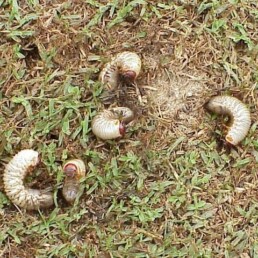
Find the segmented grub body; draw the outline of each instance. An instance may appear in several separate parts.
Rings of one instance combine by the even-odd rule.
[[[75,200],[79,192],[80,186],[80,180],[85,176],[86,170],[85,165],[83,161],[78,159],[74,159],[66,162],[63,167],[63,171],[65,175],[65,179],[62,191],[62,193],[65,199],[68,203],[73,203]]]
[[[138,76],[140,72],[141,68],[141,60],[139,56],[135,53],[133,52],[125,51],[115,56],[110,62],[105,65],[99,76],[99,80],[110,90],[115,90],[118,86],[120,76],[126,81],[132,83],[133,83]]]
[[[45,190],[41,190],[28,188],[24,185],[24,179],[29,172],[37,165],[39,161],[38,152],[30,149],[25,149],[16,154],[6,166],[3,178],[5,191],[7,195],[13,203],[23,208],[30,210],[35,210],[39,208],[45,208],[49,207],[53,205],[53,194]]]
[[[92,130],[95,135],[100,138],[104,140],[113,139],[123,136],[125,133],[126,127],[125,129],[126,125],[127,124],[133,120],[134,116],[134,114],[132,110],[126,107],[118,107],[107,110],[105,110],[101,112],[95,116],[92,122]]]
[[[248,133],[251,123],[250,111],[249,110],[244,103],[243,103],[238,99],[234,97],[228,96],[217,96],[210,99],[208,103],[206,103],[206,108],[211,111],[215,113],[229,116],[231,124],[228,130],[226,137],[226,141],[231,144],[236,145],[245,138]]]

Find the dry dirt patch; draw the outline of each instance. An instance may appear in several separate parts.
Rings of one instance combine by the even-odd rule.
[[[206,90],[205,79],[203,75],[199,75],[188,71],[175,74],[172,72],[165,70],[155,78],[152,83],[153,90],[150,90],[148,93],[151,101],[157,110],[160,117],[163,118],[171,118],[175,116],[179,111],[193,111],[203,103],[203,96]]]
[[[167,68],[159,68],[154,58],[145,58],[145,66],[152,70],[156,70],[155,75],[150,79],[146,88],[151,116],[163,123],[167,124],[170,123],[174,131],[185,134],[191,133],[196,130],[200,124],[200,120],[204,113],[203,106],[209,96],[207,82],[207,77],[205,74],[195,70],[183,69],[181,70],[171,65]]]

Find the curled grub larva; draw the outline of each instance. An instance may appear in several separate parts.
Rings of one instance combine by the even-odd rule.
[[[241,102],[241,101],[234,97],[228,96],[217,96],[210,99],[209,102],[204,105],[209,110],[218,114],[228,115],[230,118],[231,125],[228,130],[226,137],[226,141],[233,145],[237,145],[237,144],[244,139],[248,132],[251,125],[250,111],[248,109],[245,104]]]
[[[95,116],[92,122],[92,130],[95,135],[100,138],[104,140],[113,139],[123,136],[124,136],[126,129],[126,125],[134,119],[134,114],[132,110],[126,107],[116,107],[118,108],[114,108],[107,110],[105,110]]]
[[[141,68],[141,60],[139,56],[135,53],[133,52],[125,51],[115,56],[110,62],[105,65],[99,76],[99,80],[110,90],[112,90],[117,89],[120,76],[127,82],[129,83],[133,83],[138,76],[140,72]]]
[[[62,191],[62,193],[65,199],[68,203],[73,203],[75,200],[78,194],[80,187],[80,179],[85,176],[86,169],[83,161],[78,159],[74,159],[66,162],[63,167],[63,171],[65,175],[65,179]]]
[[[38,152],[30,149],[25,149],[16,154],[6,166],[3,178],[5,191],[7,195],[13,203],[23,208],[30,210],[35,210],[39,208],[45,208],[49,207],[53,205],[53,194],[45,190],[31,189],[24,186],[24,179],[29,172],[37,165],[39,161]]]

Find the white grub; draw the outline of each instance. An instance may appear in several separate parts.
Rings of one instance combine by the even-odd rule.
[[[215,113],[229,116],[231,120],[231,125],[228,130],[226,137],[226,141],[233,145],[236,145],[244,139],[248,133],[251,123],[250,111],[249,110],[244,103],[243,103],[238,99],[234,97],[228,96],[217,96],[211,98],[207,104],[205,105],[207,109]]]
[[[83,161],[79,159],[74,159],[66,162],[63,167],[63,171],[65,175],[65,179],[62,191],[62,193],[65,199],[68,203],[73,203],[75,200],[79,192],[80,188],[80,180],[84,177],[85,177],[86,170],[85,165]]]
[[[45,208],[49,207],[53,205],[53,194],[44,190],[32,189],[25,187],[24,183],[24,179],[29,172],[37,165],[39,161],[38,152],[30,149],[26,149],[17,153],[6,166],[5,169],[3,178],[5,191],[10,200],[16,205],[29,210],[36,210],[40,208]]]
[[[134,114],[132,110],[126,107],[117,107],[107,110],[105,110],[101,112],[94,117],[92,121],[92,130],[95,135],[100,138],[104,140],[114,139],[125,135],[126,125],[134,119]]]
[[[110,90],[115,90],[118,86],[120,76],[126,81],[130,83],[134,83],[135,80],[138,76],[140,72],[141,68],[141,60],[139,56],[135,53],[133,52],[126,51],[116,55],[110,62],[105,65],[99,76],[99,80]]]

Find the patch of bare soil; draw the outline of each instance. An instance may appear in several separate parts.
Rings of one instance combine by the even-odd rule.
[[[148,93],[151,103],[153,103],[158,113],[161,118],[171,118],[178,114],[178,112],[183,111],[185,112],[192,111],[202,103],[203,103],[203,92],[205,92],[206,87],[203,81],[204,80],[203,76],[191,74],[191,72],[182,73],[174,74],[169,71],[164,71],[161,75],[160,73],[151,84],[153,85],[153,90],[150,90]]]
[[[174,127],[182,133],[189,133],[199,126],[200,122],[200,117],[203,116],[203,105],[207,100],[208,94],[207,96],[208,88],[206,75],[198,71],[186,69],[180,70],[171,65],[167,68],[159,69],[155,76],[151,78],[148,84],[145,88],[148,96],[148,101],[151,108],[151,115],[156,119],[162,122],[169,123],[181,123],[181,127]],[[153,57],[145,57],[145,65],[151,69],[155,70],[158,65]]]

